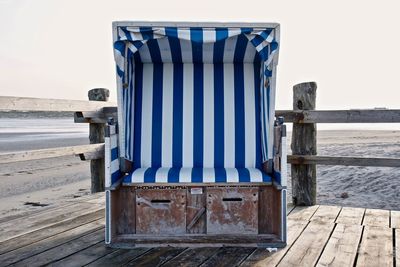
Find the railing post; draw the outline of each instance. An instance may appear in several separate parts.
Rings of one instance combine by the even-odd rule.
[[[90,166],[91,170],[91,192],[94,193],[104,191],[105,169],[105,163],[104,158],[100,158],[102,159],[97,159],[91,160]],[[90,123],[89,128],[89,134],[90,144],[104,143],[104,136],[105,124],[99,123]],[[89,90],[88,95],[89,100],[94,101],[108,101],[109,97],[109,90],[102,88],[97,88]]]
[[[293,205],[310,206],[316,204],[316,165],[291,164],[292,190]],[[300,123],[293,123],[292,139],[291,148],[294,155],[317,155],[316,132],[316,123],[310,123],[302,124]],[[305,110],[315,110],[316,102],[316,94],[317,84],[314,82],[307,82],[298,84],[293,87],[293,109],[298,111]]]

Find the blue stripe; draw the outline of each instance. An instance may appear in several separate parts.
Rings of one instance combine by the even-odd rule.
[[[163,83],[163,64],[158,62],[161,62],[161,55],[159,46],[157,40],[151,40],[147,42],[149,50],[151,56],[152,62],[156,62],[153,65],[153,90],[152,113],[152,129],[151,138],[152,136],[151,147],[152,150],[151,155],[151,167],[161,167],[162,143],[162,105],[163,91],[162,87]],[[149,133],[143,133],[146,134],[151,134]]]
[[[199,167],[195,168],[192,168],[192,174],[191,172],[192,178],[192,183],[202,183],[203,181],[203,168]]]
[[[117,159],[118,159],[118,147],[114,147],[116,148],[112,148],[111,151],[111,161],[113,161]]]
[[[143,39],[145,40],[149,40],[154,38],[153,35],[153,31],[152,27],[140,27],[139,29]]]
[[[255,99],[255,128],[256,126],[255,132],[256,152],[255,150],[256,168],[257,168],[261,169],[262,165],[261,141],[261,126],[260,115],[261,111],[260,106],[260,74],[260,68],[261,66],[259,62],[258,63],[254,63],[254,77],[255,85],[254,83],[255,93],[254,91]]]
[[[182,167],[183,159],[183,98],[183,63],[174,63],[173,68],[174,68],[173,79],[173,142],[173,146],[172,163],[174,167]]]
[[[134,107],[135,105],[134,122],[134,130],[135,128],[134,135],[134,168],[141,168],[141,151],[142,119],[142,106],[143,84],[143,63],[136,63],[135,68],[135,100]],[[135,54],[139,55],[138,53]]]
[[[245,166],[245,142],[246,144],[245,135],[245,121],[244,92],[244,72],[243,59],[247,44],[247,39],[244,35],[239,35],[237,40],[234,57],[234,88],[235,116],[235,167],[240,168]]]
[[[223,62],[224,52],[225,43],[225,39],[228,38],[228,30],[226,29],[218,29],[216,32],[216,40],[218,40],[214,43],[213,52],[213,62],[216,63],[221,63]]]
[[[121,176],[121,173],[118,169],[117,171],[111,174],[111,184],[112,184],[118,181],[118,180]]]
[[[237,169],[239,176],[239,182],[250,182],[250,174],[248,169],[246,168],[237,168]]]
[[[219,183],[223,183],[227,182],[227,177],[225,168],[215,168],[215,182]]]
[[[182,63],[182,55],[180,41],[178,38],[178,35],[177,28],[168,28],[167,26],[166,30],[166,34],[170,37],[168,39],[171,50],[172,61],[175,63]]]
[[[155,183],[155,179],[156,173],[158,169],[159,168],[148,168],[144,173],[144,183]]]
[[[177,167],[175,167],[171,168],[168,172],[168,183],[179,183],[179,176],[181,168]]]
[[[194,76],[193,80],[194,86],[194,95],[193,93],[194,101],[194,109],[193,120],[194,124],[193,135],[193,140],[194,144],[193,151],[193,167],[203,167],[203,135],[204,137],[203,121],[204,97],[203,99],[204,89],[204,73],[202,59],[202,28],[191,28],[190,32],[191,36],[191,40],[197,41],[192,43],[193,62],[201,62],[199,63],[194,63]]]

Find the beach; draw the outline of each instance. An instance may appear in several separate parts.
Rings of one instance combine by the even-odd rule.
[[[77,157],[71,156],[40,160],[20,162],[8,164],[0,164],[0,217],[10,216],[34,210],[49,208],[69,201],[90,194],[90,162],[82,161]],[[400,210],[400,168],[327,166],[317,166],[317,202],[320,204]],[[46,148],[88,144],[88,124],[74,124],[71,117],[65,116],[58,118],[33,118],[27,115],[23,118],[7,117],[0,117],[0,153]],[[400,130],[346,130],[323,130],[318,132],[318,154],[329,156],[400,157]],[[290,175],[289,165],[288,192],[288,201],[291,202]],[[289,130],[288,137],[288,153],[290,153],[290,134]]]

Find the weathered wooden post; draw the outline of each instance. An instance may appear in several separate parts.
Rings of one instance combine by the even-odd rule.
[[[104,191],[105,169],[105,165],[104,158],[100,158],[102,159],[97,159],[91,160],[91,192],[94,193]],[[89,128],[89,134],[90,144],[104,143],[104,134],[105,124],[99,123],[90,123]],[[89,100],[94,101],[108,101],[109,97],[109,90],[104,88],[97,88],[89,90],[88,95]]]
[[[305,165],[303,164],[291,164],[292,190],[293,205],[310,206],[316,204],[316,165],[312,164]],[[297,155],[317,155],[316,130],[316,123],[293,123],[292,142],[291,144],[292,154]],[[316,105],[316,94],[317,84],[314,82],[307,82],[298,84],[293,87],[293,111],[310,110],[314,110]]]

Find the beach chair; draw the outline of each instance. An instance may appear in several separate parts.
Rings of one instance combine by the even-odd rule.
[[[198,23],[164,22],[113,22],[114,51],[116,63],[118,100],[118,121],[110,120],[107,126],[105,144],[106,168],[106,228],[105,243],[115,247],[154,246],[238,246],[281,247],[286,245],[286,130],[281,119],[275,120],[274,109],[276,68],[278,60],[279,38],[279,23]]]

